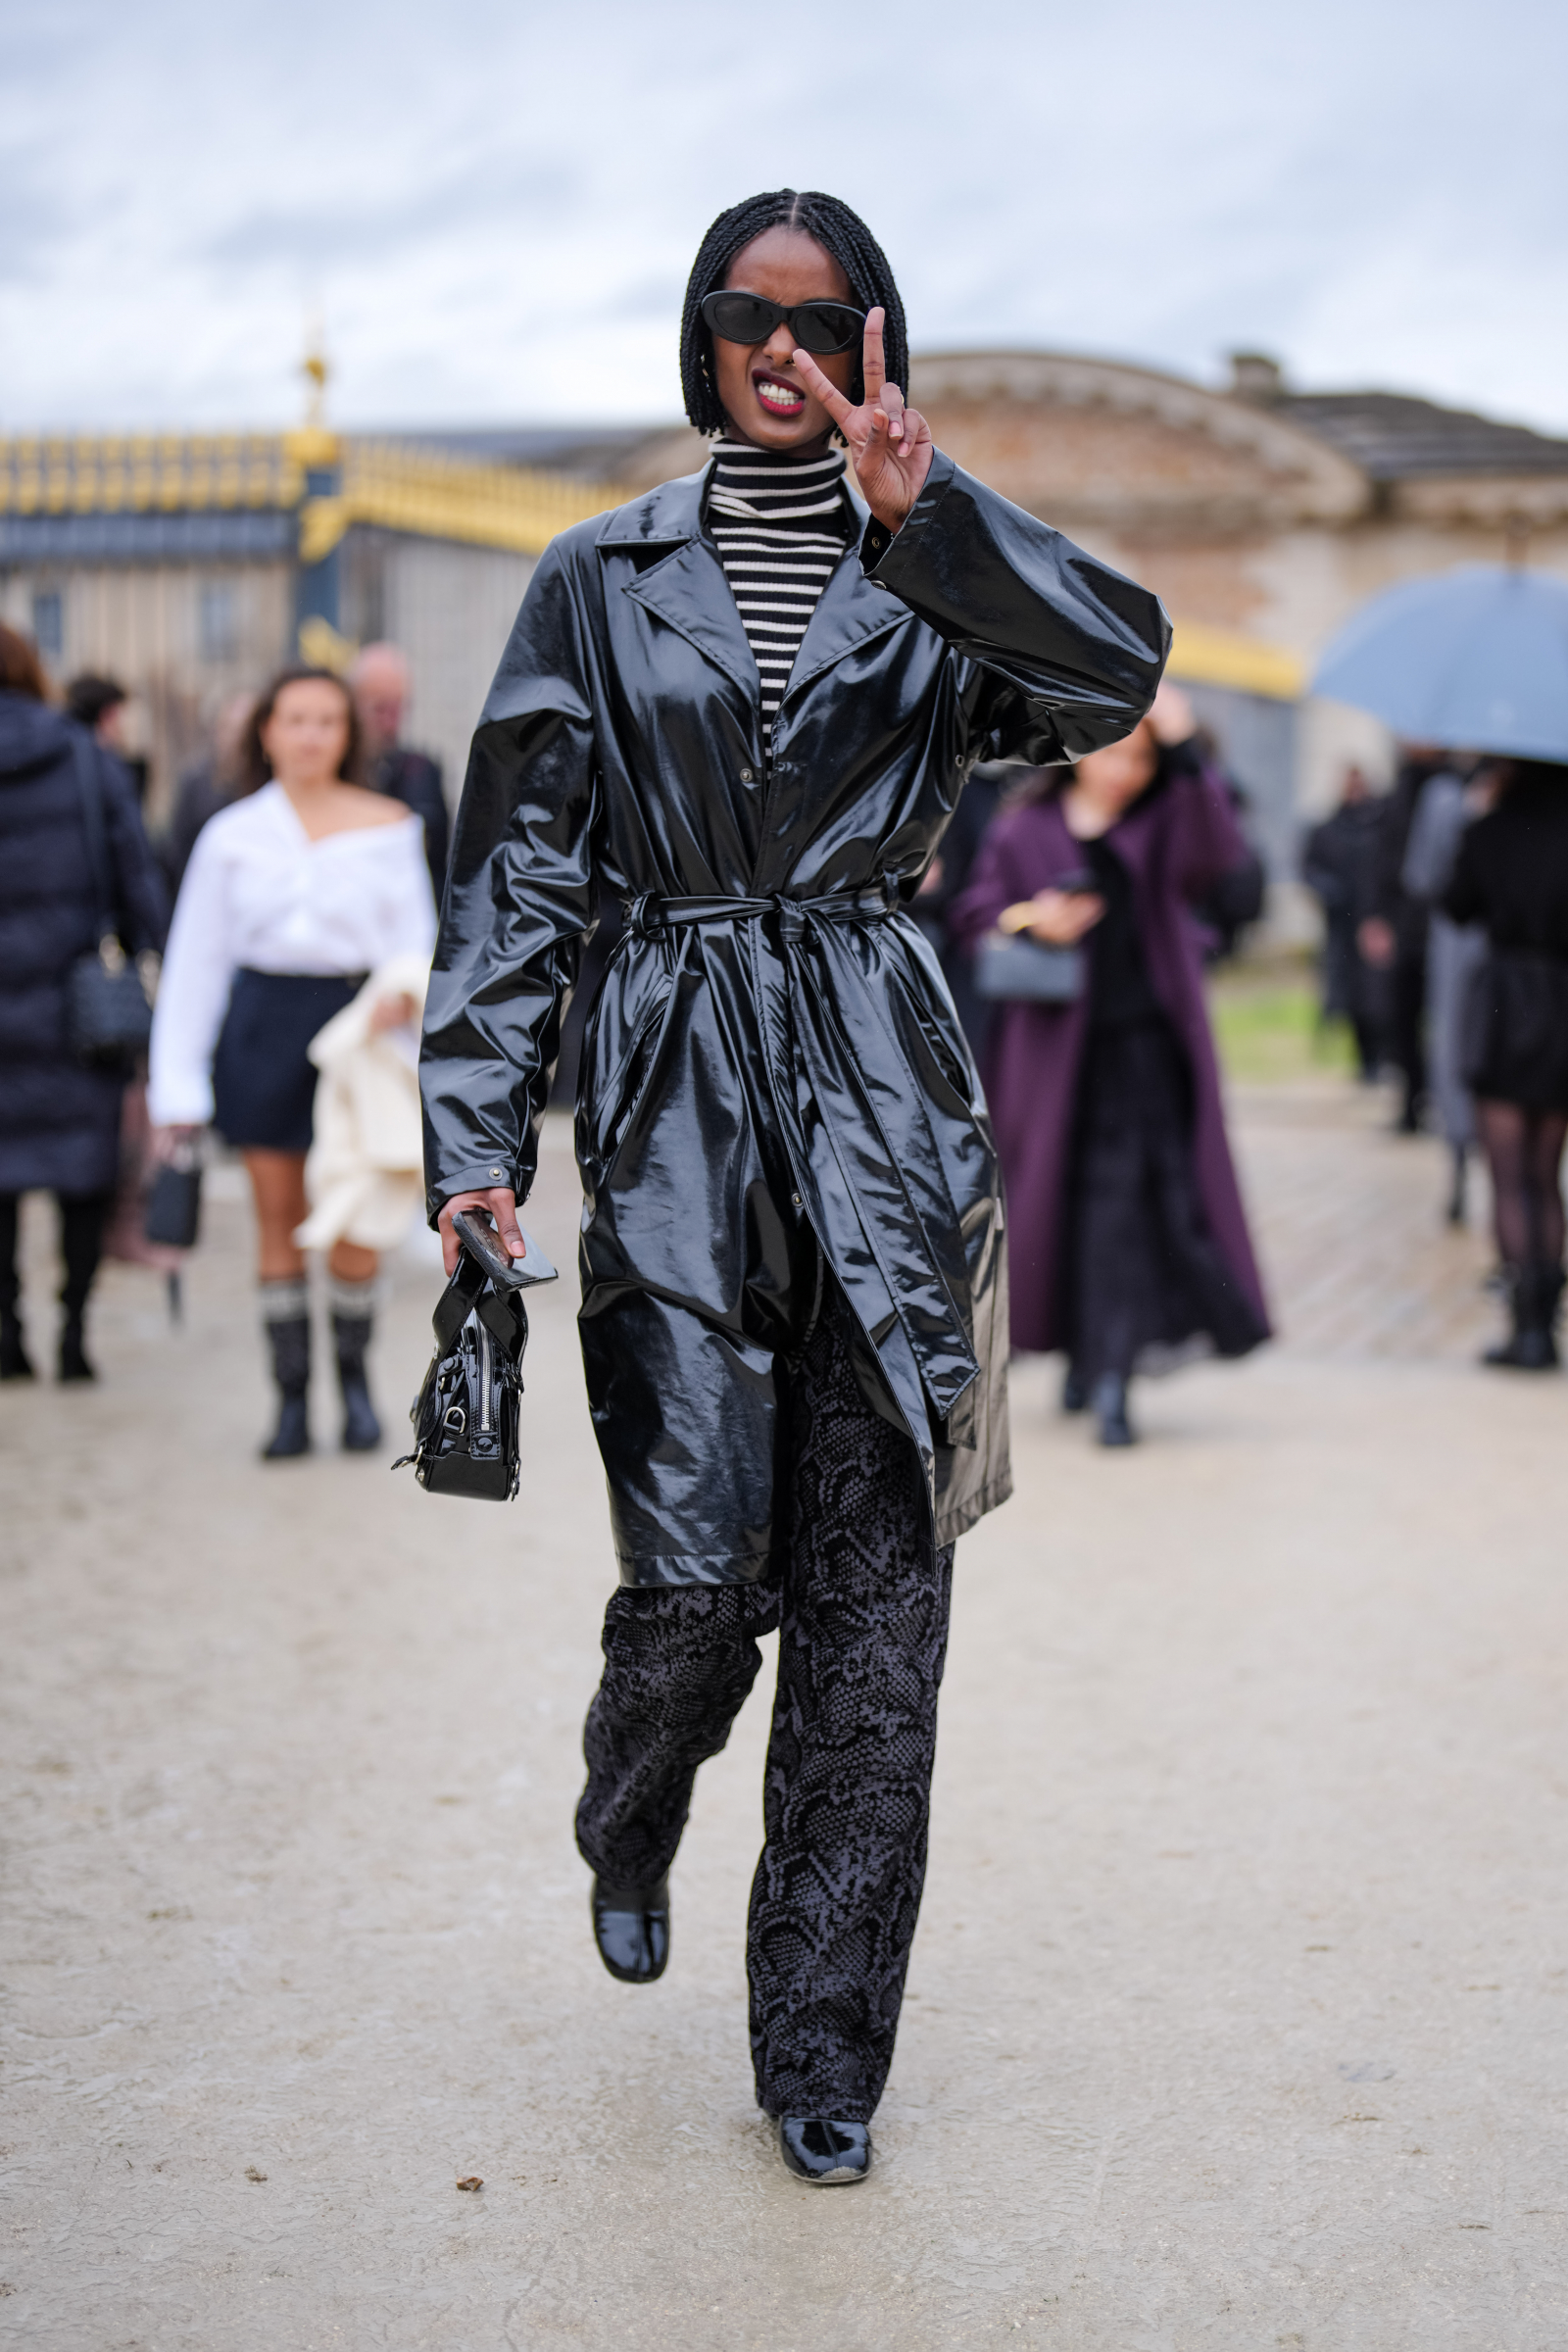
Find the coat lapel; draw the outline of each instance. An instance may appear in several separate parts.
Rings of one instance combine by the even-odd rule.
[[[855,651],[902,623],[913,619],[910,609],[887,589],[865,578],[859,560],[859,541],[870,513],[857,497],[849,495],[858,524],[856,535],[827,582],[801,643],[781,706],[780,721],[792,699],[816,677]]]
[[[598,545],[606,553],[628,548],[649,552],[667,545],[670,552],[627,583],[623,592],[688,639],[760,708],[760,685],[756,662],[713,542],[705,534],[701,511],[710,469],[664,484],[621,511]],[[785,709],[812,680],[862,646],[912,618],[909,608],[886,589],[866,579],[859,564],[859,541],[870,512],[849,493],[858,532],[828,580],[803,639],[784,697]]]
[[[759,711],[760,705],[760,673],[717,554],[710,542],[699,534],[626,586],[624,593],[682,634],[736,683]]]
[[[648,551],[667,543],[671,552],[626,584],[623,593],[685,637],[737,685],[755,709],[760,710],[760,684],[756,662],[714,545],[703,530],[702,504],[710,469],[666,484],[624,510],[598,544],[604,553],[629,548]]]

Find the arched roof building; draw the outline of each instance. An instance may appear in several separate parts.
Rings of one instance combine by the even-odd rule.
[[[1380,392],[1295,394],[1266,358],[1239,357],[1226,391],[1122,362],[1062,353],[1002,350],[923,354],[913,362],[909,394],[958,463],[1160,592],[1177,627],[1172,670],[1189,683],[1253,800],[1272,867],[1290,871],[1299,815],[1326,801],[1342,758],[1387,759],[1379,730],[1355,714],[1301,699],[1315,655],[1359,603],[1394,581],[1474,560],[1529,560],[1568,576],[1568,442],[1419,399]],[[416,681],[416,732],[441,754],[455,784],[474,716],[536,555],[556,528],[702,461],[703,445],[689,430],[528,428],[368,436],[311,429],[287,435],[114,437],[0,441],[0,614],[37,633],[54,667],[112,666],[139,691],[151,715],[155,769],[164,792],[220,697],[270,669],[299,639],[332,655],[383,633],[407,646]]]

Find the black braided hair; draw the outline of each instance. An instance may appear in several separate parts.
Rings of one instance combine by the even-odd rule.
[[[707,295],[720,287],[736,253],[766,229],[780,224],[809,234],[844,269],[855,302],[866,311],[879,304],[885,311],[884,345],[888,380],[906,390],[909,368],[905,311],[888,260],[860,218],[842,201],[820,192],[784,189],[757,196],[720,214],[710,227],[699,250],[686,289],[681,327],[681,377],[688,417],[697,430],[711,433],[725,429],[725,417],[717,396],[710,332],[699,310]],[[865,396],[858,361],[848,396],[857,406]]]

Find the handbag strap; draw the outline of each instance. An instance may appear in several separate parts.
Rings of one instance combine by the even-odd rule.
[[[457,1268],[438,1301],[432,1317],[432,1326],[439,1354],[449,1353],[488,1281],[483,1269],[466,1252],[461,1254]]]
[[[449,1354],[470,1313],[475,1311],[514,1364],[519,1360],[527,1336],[527,1319],[520,1298],[497,1295],[483,1266],[466,1250],[434,1311],[432,1325],[439,1354]]]
[[[526,1311],[520,1297],[500,1295],[492,1288],[478,1300],[476,1312],[514,1366],[519,1363],[528,1333]]]
[[[100,785],[93,746],[80,727],[73,729],[72,751],[81,808],[89,866],[96,901],[95,935],[100,941],[118,930],[117,899]]]

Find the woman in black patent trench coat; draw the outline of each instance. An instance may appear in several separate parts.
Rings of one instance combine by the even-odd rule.
[[[807,410],[794,439],[750,402],[747,351],[702,330],[693,420],[786,457],[841,428],[865,491],[799,649],[764,759],[757,666],[707,519],[709,471],[667,484],[556,539],[536,570],[479,724],[461,807],[426,1017],[423,1067],[430,1215],[477,1199],[507,1231],[534,1174],[536,1126],[595,884],[628,915],[586,1037],[575,1133],[584,1185],[581,1337],[623,1587],[606,1627],[607,1679],[589,1725],[590,1779],[578,1838],[598,1873],[595,1918],[606,1965],[634,1981],[660,1973],[667,1940],[666,1872],[698,1759],[720,1745],[757,1663],[751,1633],[783,1619],[786,1652],[833,1640],[802,1594],[822,1590],[849,1528],[877,1593],[950,1563],[952,1541],[1009,1493],[1005,1394],[1007,1324],[999,1168],[975,1070],[933,952],[907,909],[977,759],[1067,759],[1125,734],[1152,699],[1169,634],[1157,601],[959,470],[882,375],[881,305],[889,313],[889,376],[903,372],[902,315],[878,251],[842,206],[762,198],[716,222],[699,259],[687,311],[709,286],[743,286],[776,306],[832,297],[870,312],[862,352],[817,367],[784,317],[760,350],[773,378],[801,386]],[[794,1920],[764,1852],[752,1915],[753,2036],[761,2104],[786,2122],[785,2161],[808,2178],[854,2178],[886,2068],[923,1861],[924,1784],[909,1856],[868,1863],[856,1826],[796,1825],[819,1880],[824,1840],[868,1890],[859,1914]],[[769,1851],[789,1843],[773,1809],[811,1778],[811,1754],[781,1751],[778,1714],[769,1776]],[[946,1625],[946,1583],[899,1610],[927,1624],[930,1715]],[[767,1962],[792,1940],[835,1985],[821,2000],[797,1962]],[[824,2124],[829,2162],[791,2132],[802,2115]],[[857,1412],[866,1419],[854,1463],[833,1452]],[[929,1778],[929,1738],[910,1734],[911,1779]],[[896,1685],[907,1660],[846,1668]],[[841,1724],[819,1736],[843,1759],[856,1743]]]

